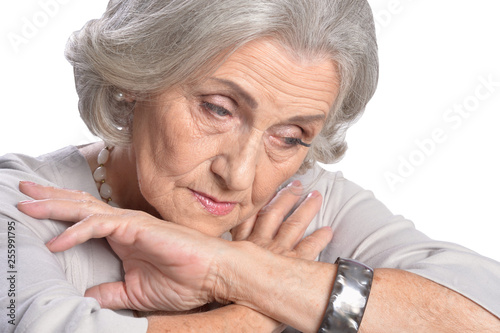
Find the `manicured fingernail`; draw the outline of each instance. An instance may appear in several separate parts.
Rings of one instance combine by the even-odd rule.
[[[39,185],[35,183],[30,181],[20,181],[20,184],[22,184],[26,186],[34,186]]]

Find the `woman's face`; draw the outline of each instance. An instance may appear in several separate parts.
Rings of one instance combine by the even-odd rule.
[[[188,226],[210,235],[219,236],[258,212],[271,198],[280,184],[292,176],[301,165],[308,151],[302,143],[310,143],[321,130],[338,91],[338,80],[334,64],[329,60],[311,62],[297,61],[271,40],[257,40],[246,45],[233,54],[209,78],[188,86],[180,86],[162,93],[155,101],[138,103],[134,115],[133,144],[141,193],[164,219]]]

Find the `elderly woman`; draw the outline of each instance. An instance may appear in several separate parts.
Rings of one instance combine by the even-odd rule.
[[[342,177],[340,173],[323,172],[315,161],[330,163],[341,157],[345,150],[344,138],[347,127],[362,111],[375,90],[377,78],[377,56],[372,15],[366,1],[221,0],[111,1],[103,17],[89,22],[68,41],[67,56],[74,68],[81,115],[90,129],[104,141],[81,147],[71,147],[37,158],[9,154],[0,160],[2,247],[15,258],[1,284],[14,281],[15,296],[5,292],[0,296],[8,318],[1,321],[2,332],[133,332],[240,331],[265,332],[297,330],[306,332],[499,331],[500,294],[494,283],[500,276],[500,264],[459,246],[433,241],[415,230],[411,222],[391,213],[370,194]]]

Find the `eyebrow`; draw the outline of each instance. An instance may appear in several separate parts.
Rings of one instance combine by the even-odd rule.
[[[288,121],[293,122],[306,123],[313,122],[317,122],[324,121],[326,117],[324,114],[317,114],[315,115],[305,115],[295,116],[291,118],[288,119]]]
[[[247,104],[253,109],[257,109],[258,105],[257,101],[247,92],[240,86],[236,83],[232,81],[224,79],[216,78],[211,78],[211,80],[213,80],[223,84],[229,87],[236,92],[238,96],[242,98],[245,102]]]
[[[258,105],[257,101],[247,92],[240,86],[236,83],[232,81],[224,79],[218,78],[211,78],[209,79],[223,84],[229,87],[235,91],[252,109],[257,109]],[[291,122],[308,123],[312,123],[317,122],[324,121],[326,117],[324,114],[317,114],[315,115],[299,115],[293,117],[287,120]]]

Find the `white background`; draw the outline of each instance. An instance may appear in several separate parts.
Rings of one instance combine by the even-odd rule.
[[[414,221],[417,227],[434,238],[459,243],[500,261],[500,214],[499,210],[500,162],[498,155],[500,139],[500,39],[498,35],[500,28],[500,2],[496,0],[372,0],[379,42],[381,71],[378,91],[361,119],[348,133],[349,150],[341,162],[327,168],[342,171],[346,177],[371,190],[395,213],[404,215]],[[1,61],[0,154],[15,152],[37,155],[71,144],[78,144],[94,141],[79,118],[71,68],[63,56],[65,42],[71,32],[80,28],[87,20],[100,16],[107,4],[104,0],[25,0],[5,3],[0,14],[1,36]],[[452,122],[444,118],[452,108],[464,104],[473,111],[466,117]],[[424,152],[415,142],[427,142],[436,130],[441,130],[442,140]],[[486,98],[481,78],[495,82]],[[391,186],[386,178],[387,173],[402,177]],[[412,161],[413,169],[401,169],[401,160]],[[478,88],[482,99],[474,97]]]

